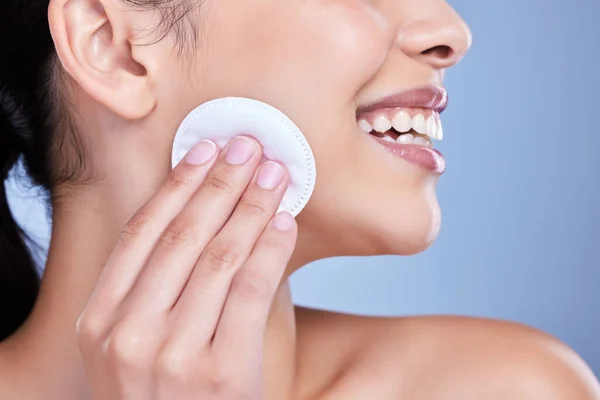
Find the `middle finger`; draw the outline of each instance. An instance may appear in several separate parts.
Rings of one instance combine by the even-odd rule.
[[[245,136],[241,136],[231,140],[198,190],[181,212],[169,225],[162,234],[127,301],[130,313],[165,312],[170,310],[182,291],[194,266],[205,247],[226,223],[249,183],[261,159],[262,153],[260,145],[255,139]]]
[[[213,336],[227,298],[233,278],[247,261],[269,222],[275,214],[290,180],[283,166],[273,161],[267,161],[260,166],[251,186],[243,196],[230,219],[221,231],[208,245],[201,256],[180,298],[178,299],[172,314],[173,320],[173,341],[182,344],[183,349],[192,350],[191,343],[203,345]]]

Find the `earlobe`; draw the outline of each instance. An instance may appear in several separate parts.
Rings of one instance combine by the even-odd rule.
[[[58,55],[65,69],[92,98],[122,117],[131,120],[145,118],[155,106],[156,99],[146,68],[139,62],[134,59],[130,42],[131,32],[123,7],[111,6],[111,0],[51,0],[49,8],[49,24]]]

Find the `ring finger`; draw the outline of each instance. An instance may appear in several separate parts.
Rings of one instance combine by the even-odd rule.
[[[248,185],[261,158],[260,146],[256,140],[246,137],[237,137],[230,142],[198,190],[181,212],[167,227],[160,238],[128,299],[127,311],[132,315],[144,315],[149,312],[162,314],[170,312],[186,283],[193,268],[205,247],[223,227]]]
[[[246,262],[266,227],[278,208],[289,181],[285,170],[279,163],[268,161],[260,166],[249,188],[243,196],[227,224],[203,252],[184,290],[173,311],[174,322],[172,326],[175,333],[182,343],[204,343],[209,341],[214,332],[228,294],[233,277],[241,266]],[[193,317],[201,314],[201,319]]]

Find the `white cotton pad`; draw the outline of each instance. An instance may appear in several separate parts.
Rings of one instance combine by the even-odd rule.
[[[290,177],[290,183],[278,211],[288,211],[296,217],[305,206],[313,192],[316,176],[315,159],[307,140],[300,130],[286,115],[274,107],[262,102],[246,98],[228,97],[210,101],[201,105],[188,114],[180,126],[175,136],[172,152],[172,166],[177,165],[192,147],[203,139],[210,139],[222,148],[233,138],[242,134],[254,137],[262,144],[264,156],[268,159],[282,163],[288,170]]]

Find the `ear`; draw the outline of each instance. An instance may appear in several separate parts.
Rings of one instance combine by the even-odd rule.
[[[48,12],[50,27],[58,55],[65,69],[93,99],[105,106],[121,117],[132,120],[145,118],[156,105],[156,95],[153,91],[153,86],[146,67],[141,60],[135,60],[131,45],[132,33],[130,17],[135,13],[124,10],[123,4],[118,4],[116,0],[51,0]]]

